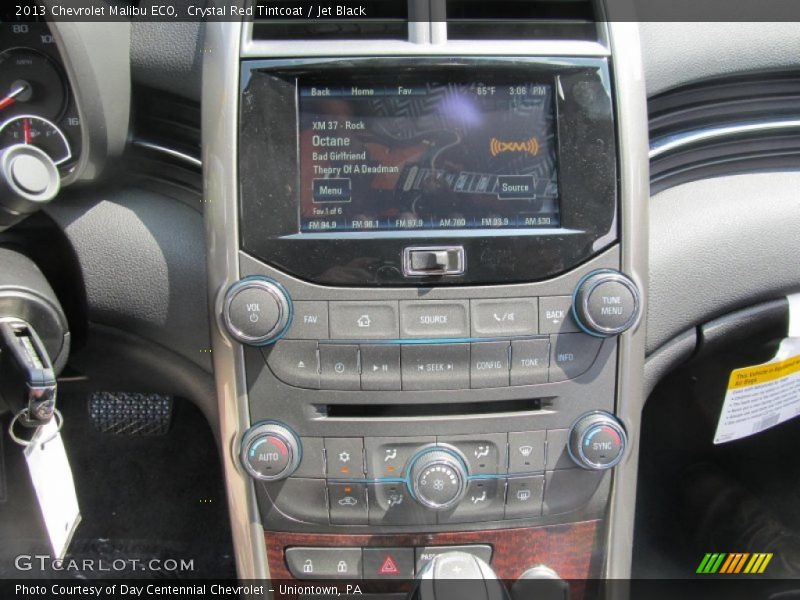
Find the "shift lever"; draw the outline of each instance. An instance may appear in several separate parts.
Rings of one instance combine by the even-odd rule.
[[[508,600],[508,593],[492,568],[484,561],[470,554],[454,551],[443,553],[434,557],[418,575],[415,587],[408,600]]]

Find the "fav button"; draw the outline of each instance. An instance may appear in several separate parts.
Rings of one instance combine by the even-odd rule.
[[[400,301],[400,333],[402,338],[460,338],[469,337],[470,333],[469,316],[469,301]]]
[[[294,313],[292,323],[286,335],[287,338],[292,339],[314,340],[327,339],[329,334],[328,327],[328,303],[325,301],[293,301],[293,308]]]

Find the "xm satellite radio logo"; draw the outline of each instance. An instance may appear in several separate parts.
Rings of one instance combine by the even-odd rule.
[[[539,145],[538,141],[535,137],[522,141],[502,141],[493,137],[490,142],[490,151],[493,157],[505,152],[523,152],[534,156],[538,154],[539,150]]]
[[[697,574],[763,574],[767,567],[773,557],[773,553],[706,553],[696,571]]]

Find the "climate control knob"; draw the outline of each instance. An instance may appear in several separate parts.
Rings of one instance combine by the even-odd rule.
[[[570,431],[568,449],[571,457],[580,467],[593,470],[602,470],[611,468],[618,464],[623,457],[627,442],[625,431],[621,424],[615,417],[608,413],[600,411],[596,411],[582,415],[572,426]]]
[[[254,426],[247,431],[242,439],[240,459],[246,471],[254,478],[265,481],[274,481],[284,479],[292,474],[299,466],[302,455],[302,449],[299,439],[288,427],[276,422],[263,422]]]
[[[634,326],[638,320],[640,312],[640,296],[637,285],[629,278],[618,271],[600,270],[591,273],[580,282],[574,294],[573,311],[575,319],[584,331],[597,337],[611,337],[620,334]]]
[[[425,507],[435,510],[445,510],[452,507],[460,501],[464,495],[466,490],[467,471],[462,458],[454,451],[438,447],[433,447],[418,456],[414,461],[410,470],[410,479],[411,491],[415,499]]]
[[[291,324],[292,312],[291,300],[285,289],[278,283],[270,279],[258,277],[252,277],[238,281],[229,288],[225,297],[223,312],[223,318],[227,329],[231,336],[243,343],[256,346],[267,345],[280,339]]]

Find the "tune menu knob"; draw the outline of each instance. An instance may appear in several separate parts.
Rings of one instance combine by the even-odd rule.
[[[463,459],[453,450],[433,446],[431,449],[424,451],[412,461],[409,481],[414,498],[422,505],[432,510],[445,510],[454,506],[461,500],[466,491],[467,470]]]
[[[250,277],[237,282],[228,289],[224,300],[223,317],[227,330],[233,338],[248,345],[261,346],[275,342],[283,336],[291,323],[292,315],[292,305],[288,292],[277,281],[260,277]]]
[[[573,302],[573,314],[577,323],[585,332],[598,337],[611,337],[620,334],[634,326],[639,319],[641,302],[638,288],[632,280],[618,271],[608,270],[599,270],[591,273],[581,280],[575,291]]]
[[[585,414],[577,419],[570,430],[568,450],[572,459],[580,466],[586,469],[597,470],[602,470],[611,468],[618,464],[623,457],[627,442],[626,433],[618,419],[611,414],[601,411],[596,411]]]
[[[265,481],[274,481],[284,479],[292,474],[299,466],[302,454],[302,448],[298,437],[286,426],[276,422],[262,422],[249,429],[242,438],[240,459],[246,471],[254,478]]]

